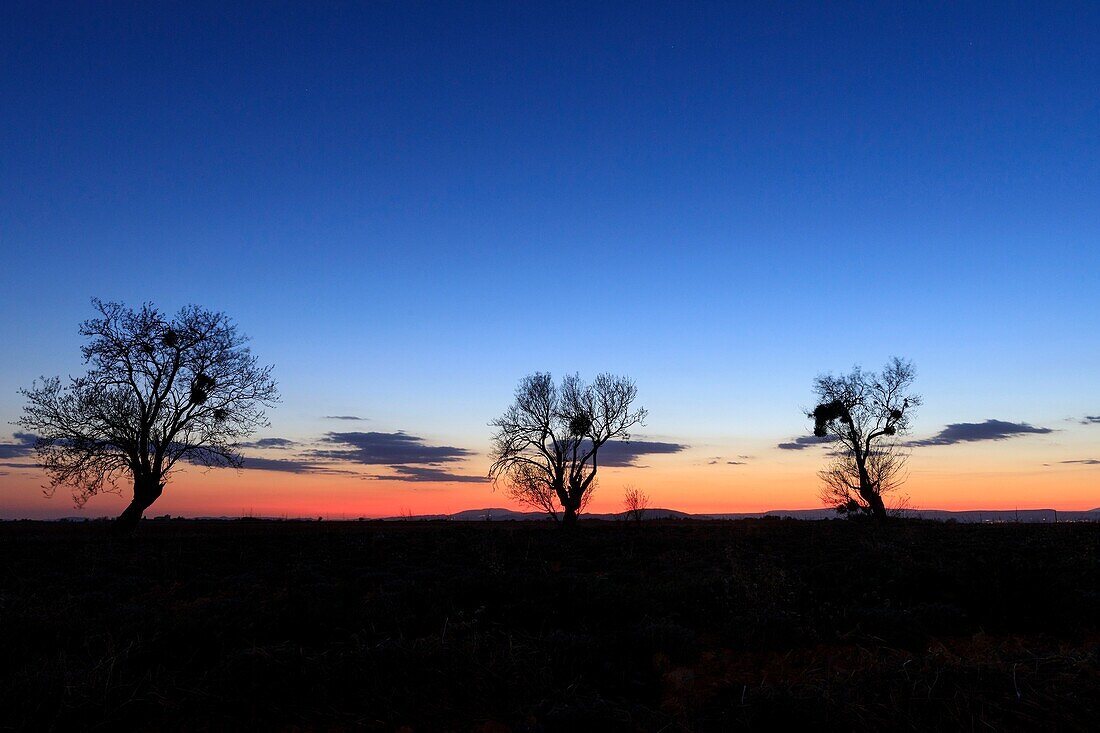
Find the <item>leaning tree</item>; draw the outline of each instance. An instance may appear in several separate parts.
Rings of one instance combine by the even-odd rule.
[[[913,412],[921,403],[921,397],[910,390],[916,374],[912,363],[895,357],[879,373],[862,371],[858,366],[845,375],[823,375],[816,378],[813,389],[819,404],[807,415],[814,420],[814,436],[829,438],[835,447],[830,465],[819,473],[824,485],[821,499],[845,514],[868,514],[880,520],[888,516],[882,495],[898,488],[905,479],[904,468],[908,455],[897,437],[908,432]]]
[[[642,424],[647,413],[643,408],[631,409],[638,392],[636,386],[629,378],[602,373],[589,385],[575,375],[567,376],[556,386],[550,374],[536,373],[523,379],[516,391],[514,402],[502,416],[489,424],[496,429],[492,440],[490,478],[504,483],[509,494],[520,502],[547,512],[557,521],[559,508],[563,527],[572,526],[594,490],[600,449],[611,439],[628,439],[631,428]]]
[[[49,494],[61,486],[69,486],[78,507],[100,492],[122,493],[121,481],[132,482],[132,500],[112,526],[121,535],[133,532],[145,510],[160,496],[170,475],[182,462],[210,466],[240,466],[243,462],[236,443],[267,424],[264,410],[279,401],[271,366],[260,366],[233,322],[224,314],[189,305],[169,319],[149,303],[134,311],[121,303],[92,301],[100,316],[81,323],[80,334],[89,340],[81,349],[88,373],[64,382],[59,378],[46,378],[21,392],[27,400],[19,425],[37,435],[36,453],[50,480]]]

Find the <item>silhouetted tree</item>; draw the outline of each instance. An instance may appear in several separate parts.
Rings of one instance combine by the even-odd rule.
[[[858,366],[846,375],[823,375],[816,378],[813,390],[820,403],[808,416],[814,420],[814,436],[833,438],[837,448],[828,467],[819,473],[825,485],[822,492],[822,500],[844,514],[864,513],[883,520],[887,514],[882,495],[897,488],[904,481],[904,468],[907,455],[896,437],[908,432],[913,411],[921,404],[920,396],[909,391],[916,375],[912,363],[895,357],[879,373],[862,371]]]
[[[174,318],[167,319],[150,303],[135,311],[119,303],[92,301],[101,316],[82,322],[79,332],[90,340],[81,349],[88,372],[63,384],[60,378],[48,378],[21,392],[27,399],[20,425],[37,435],[36,452],[50,479],[50,494],[62,485],[71,487],[78,507],[103,490],[121,494],[120,480],[132,480],[133,498],[112,526],[119,534],[131,534],[147,508],[161,495],[167,480],[180,461],[209,466],[241,466],[242,460],[235,443],[267,424],[264,408],[276,404],[278,396],[270,365],[262,368],[245,344],[247,340],[224,314],[192,306],[183,307]]]
[[[586,384],[576,375],[566,376],[557,387],[549,374],[537,373],[523,379],[516,391],[514,401],[503,416],[489,424],[496,428],[492,444],[490,478],[505,481],[510,495],[522,503],[546,511],[557,520],[560,505],[562,526],[573,526],[595,487],[599,450],[610,438],[628,439],[631,428],[642,423],[647,413],[643,408],[630,410],[637,393],[636,385],[629,378],[600,373],[592,384]]]
[[[639,489],[629,485],[625,490],[624,501],[624,505],[628,518],[641,522],[649,505],[649,496]]]

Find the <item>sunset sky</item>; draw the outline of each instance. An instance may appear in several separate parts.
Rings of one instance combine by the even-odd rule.
[[[0,11],[0,337],[0,518],[77,516],[66,490],[47,500],[19,418],[24,388],[40,376],[80,374],[78,323],[92,316],[91,297],[174,310],[190,302],[229,313],[274,370],[283,397],[241,471],[191,469],[176,477],[149,514],[358,517],[515,505],[485,480],[490,427],[526,373],[616,372],[634,377],[649,420],[603,469],[591,511],[619,511],[625,485],[643,488],[654,505],[704,513],[816,507],[825,447],[794,442],[810,433],[811,382],[818,373],[880,366],[894,354],[913,360],[924,405],[915,418],[907,495],[917,508],[1092,508],[1100,506],[1100,9],[1097,3],[819,3],[255,3],[5,3]],[[114,514],[125,502],[102,495],[82,510],[88,516]],[[309,456],[320,448],[337,449],[343,460],[319,464]]]

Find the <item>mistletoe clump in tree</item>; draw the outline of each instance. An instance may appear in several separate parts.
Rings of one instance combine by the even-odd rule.
[[[112,526],[120,534],[131,534],[145,510],[159,498],[169,478],[181,461],[200,465],[241,467],[242,461],[236,443],[267,423],[264,409],[279,401],[271,366],[261,366],[228,316],[190,304],[169,319],[149,303],[136,310],[96,299],[92,302],[100,316],[81,323],[80,334],[89,340],[81,349],[88,373],[64,382],[59,378],[46,378],[21,393],[28,399],[19,425],[38,436],[35,447],[38,459],[50,478],[49,494],[61,486],[71,487],[77,506],[103,491],[122,493],[121,482],[132,482],[132,500]]]

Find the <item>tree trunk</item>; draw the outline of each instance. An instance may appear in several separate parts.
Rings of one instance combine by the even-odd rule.
[[[157,477],[140,477],[134,479],[134,495],[131,502],[112,524],[112,533],[119,537],[130,537],[138,525],[145,510],[154,503],[161,494],[164,486]]]
[[[871,511],[873,518],[877,521],[882,521],[886,520],[887,516],[883,500],[870,478],[863,461],[858,461],[857,466],[859,471],[860,483],[860,495],[867,504]]]
[[[880,495],[872,490],[868,494],[865,499],[869,504],[873,518],[878,521],[884,521],[888,518],[884,503]]]
[[[578,518],[578,514],[576,508],[568,504],[563,507],[564,510],[561,522],[562,529],[567,529],[575,526]]]

